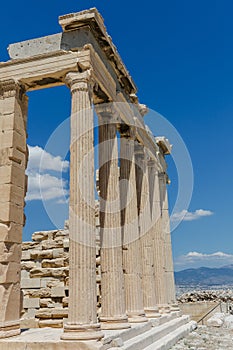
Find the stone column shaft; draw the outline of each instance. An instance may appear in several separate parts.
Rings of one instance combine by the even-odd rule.
[[[154,263],[153,242],[151,232],[150,200],[149,187],[148,169],[147,162],[147,157],[143,150],[143,146],[139,145],[136,148],[136,175],[137,179],[138,201],[139,221],[140,233],[140,237],[142,260],[142,269],[143,291],[143,295],[144,309],[147,317],[159,317],[158,309],[156,305],[155,284],[154,267]]]
[[[160,183],[159,181],[157,165],[155,160],[152,160],[148,163],[150,164],[149,171],[150,182],[151,204],[151,218],[152,222],[151,226],[151,230],[153,242],[154,260],[155,283],[156,303],[159,308],[161,312],[167,312],[169,308],[166,307],[167,301],[167,293],[165,271],[165,258],[164,243],[162,225],[162,216],[160,200]]]
[[[162,218],[162,228],[164,239],[164,245],[165,263],[164,261],[165,271],[166,286],[167,294],[167,302],[172,306],[172,310],[177,310],[179,309],[177,305],[175,292],[174,271],[173,267],[172,248],[171,242],[170,225],[169,209],[168,202],[168,197],[166,184],[166,180],[167,176],[166,173],[161,173],[160,176],[161,196]]]
[[[70,194],[69,217],[70,239],[69,262],[70,260],[69,279],[69,305],[68,322],[64,327],[64,331],[61,338],[65,340],[81,340],[100,339],[103,335],[100,331],[100,326],[97,322],[96,299],[96,240],[95,217],[94,178],[94,154],[93,150],[94,144],[93,121],[92,96],[92,86],[90,72],[87,71],[83,73],[72,72],[67,74],[66,81],[71,88],[72,98],[71,129],[70,162]]]
[[[96,110],[99,117],[99,179],[100,201],[100,224],[101,246],[101,325],[102,329],[115,329],[128,328],[129,326],[126,314],[124,287],[124,281],[122,265],[122,245],[121,224],[120,201],[119,175],[118,166],[118,143],[116,131],[117,131],[113,113],[110,111],[103,111],[103,105]]]
[[[27,164],[28,154],[26,143],[27,98],[23,90],[17,83],[12,80],[0,82],[0,195],[0,296],[0,338],[8,337],[16,335],[20,333],[20,288],[21,254],[22,231],[25,220],[24,215],[24,199],[26,191],[26,182],[25,169]]]
[[[127,134],[121,134],[121,141],[120,172],[121,194],[122,222],[123,244],[123,265],[125,286],[126,302],[126,308],[128,317],[130,322],[143,322],[147,321],[144,310],[143,303],[142,278],[142,265],[139,234],[137,201],[136,182],[135,161],[134,146],[135,142],[134,139],[130,137],[129,133]]]

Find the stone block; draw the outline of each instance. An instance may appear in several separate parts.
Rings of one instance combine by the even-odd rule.
[[[39,244],[37,243],[39,242],[22,242],[22,251],[28,250],[31,249],[36,249],[34,250],[38,249]],[[30,250],[28,253],[29,254],[31,254]],[[24,259],[27,260],[29,259]],[[31,260],[31,257],[30,258]]]
[[[0,108],[0,130],[7,131],[11,131],[15,130],[16,132],[20,134],[24,137],[26,137],[25,123],[24,122],[23,117],[18,114],[15,110],[12,110],[12,106],[7,105],[7,103],[4,103],[4,108],[2,105]],[[6,99],[9,100],[9,99],[10,98]]]
[[[69,239],[69,231],[64,229],[57,231],[56,235],[55,233],[55,238],[56,240],[60,240],[62,239],[64,243],[64,240]]]
[[[42,308],[36,312],[36,318],[45,319],[54,319],[58,318],[58,319],[66,317],[68,317],[68,308],[46,308],[42,309]]]
[[[0,242],[0,263],[15,262],[19,263],[21,259],[21,245],[17,243],[5,242]]]
[[[39,320],[34,318],[34,317],[32,318],[22,318],[20,321],[20,325],[21,329],[25,329],[38,328],[39,326]]]
[[[15,204],[20,206],[24,206],[24,199],[25,195],[24,193],[24,189],[15,185],[9,184],[0,184],[0,191],[1,195],[0,198],[0,202],[6,203],[7,202],[11,202]]]
[[[38,298],[24,298],[23,303],[23,307],[26,309],[30,309],[39,308],[40,306],[40,299]]]
[[[15,130],[4,130],[4,133],[3,133],[0,128],[0,148],[9,148],[13,146],[25,153],[27,152],[26,139],[26,134],[20,134]]]
[[[18,283],[12,284],[8,283],[6,284],[1,284],[0,287],[0,301],[1,299],[0,308],[0,323],[6,321],[4,320],[13,321],[19,319],[20,299],[20,284]]]
[[[8,224],[0,223],[0,242],[10,242],[21,243],[22,239],[22,233],[23,225],[19,225],[12,222]]]
[[[31,318],[35,318],[36,312],[38,310],[31,308],[30,308],[23,314],[22,319],[26,319],[26,318],[30,319]]]
[[[21,279],[29,279],[30,277],[29,272],[25,270],[21,270]]]
[[[23,189],[25,189],[25,173],[24,169],[19,167],[14,164],[15,165],[9,166],[11,165],[0,167],[0,185],[7,184],[12,184]]]
[[[53,319],[60,318],[67,318],[68,316],[68,308],[54,308],[56,309],[52,309],[52,317]]]
[[[32,269],[36,267],[36,263],[32,261],[25,261],[27,262],[23,261],[25,262],[21,262],[21,269],[24,270],[30,271]]]
[[[0,263],[0,284],[15,283],[19,282],[20,280],[20,272],[21,270],[20,263],[12,262],[8,263]]]
[[[6,203],[0,202],[0,222],[13,222],[17,224],[23,225],[24,223],[24,207],[22,206],[17,205],[11,202],[4,202]],[[1,170],[1,166],[0,168]]]
[[[63,246],[63,240],[59,238],[59,239],[52,240],[52,239],[44,241],[42,244],[42,248],[43,250],[57,248],[62,248]]]
[[[40,307],[43,308],[54,308],[54,303],[51,298],[42,298],[44,299],[40,299]]]
[[[11,146],[13,147],[4,148],[0,148],[0,166],[9,166],[13,165],[13,164],[22,169],[25,170],[26,166],[26,154],[16,149],[14,145]]]
[[[47,283],[52,280],[51,279],[51,278],[43,277],[45,278],[41,278],[41,286],[42,288],[46,288],[47,287]]]
[[[21,259],[22,261],[29,260],[31,259],[30,252],[31,251],[27,251],[26,250],[22,251],[22,255]]]
[[[68,267],[64,267],[62,268],[34,268],[30,270],[30,275],[32,278],[37,277],[53,277],[58,278],[67,276],[68,272]]]
[[[41,263],[43,268],[48,268],[46,267],[55,268],[63,267],[64,265],[64,259],[62,258],[58,258],[56,259],[50,259],[46,260],[46,259],[41,262],[43,263]]]
[[[40,298],[47,298],[51,297],[51,289],[49,288],[41,288],[37,290],[33,290],[30,292],[29,290],[28,295],[30,295],[31,297]]]
[[[55,287],[64,287],[64,282],[61,281],[57,279],[50,279],[49,281],[48,279],[47,286],[48,287],[50,288]]]
[[[38,323],[40,328],[46,327],[57,328],[62,328],[63,326],[63,320],[52,320],[48,319],[50,320],[39,320],[39,322]]]
[[[221,327],[223,325],[224,321],[224,315],[225,317],[224,313],[215,313],[214,315],[207,320],[207,326],[216,327]]]
[[[55,239],[54,238],[54,236],[57,231],[58,230],[52,230],[50,231],[39,231],[32,234],[32,240],[38,242],[39,242],[50,239],[51,240]]]
[[[64,286],[62,287],[52,287],[51,290],[51,295],[53,298],[58,297],[64,297],[65,295],[65,290]]]
[[[49,259],[53,258],[54,254],[53,256],[53,250],[35,250],[31,252],[31,258],[32,260],[39,259]]]
[[[38,310],[37,309],[35,317],[41,319],[48,319],[52,318],[52,316],[51,309],[47,308],[42,308]]]
[[[224,323],[224,327],[231,330],[233,329],[233,315],[227,315],[226,317],[225,315]]]
[[[41,282],[40,278],[30,278],[28,279],[21,279],[21,288],[24,289],[31,289],[40,288],[40,280]]]
[[[64,252],[63,248],[55,248],[57,249],[53,249],[53,256],[54,260],[56,258],[65,258],[69,255],[68,254]]]

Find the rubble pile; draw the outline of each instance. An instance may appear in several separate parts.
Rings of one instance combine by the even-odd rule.
[[[201,301],[212,301],[221,302],[219,301],[226,302],[232,302],[233,300],[233,290],[227,289],[229,290],[205,290],[188,292],[181,295],[177,297],[178,302],[181,303],[189,303]]]

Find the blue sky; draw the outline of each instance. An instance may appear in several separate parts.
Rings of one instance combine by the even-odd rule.
[[[34,2],[26,0],[23,3],[14,0],[1,4],[0,39],[0,61],[8,61],[7,46],[12,43],[59,32],[58,16],[96,6],[103,16],[108,30],[138,88],[138,94],[140,101],[169,120],[182,137],[189,151],[193,163],[194,179],[194,189],[186,220],[177,227],[172,233],[173,246],[176,270],[193,266],[221,266],[233,262],[233,232],[232,228],[233,206],[233,183],[232,179],[233,167],[232,157],[233,145],[232,131],[233,99],[233,24],[232,20],[233,4],[230,0],[194,0],[135,1],[66,1],[56,0]],[[65,87],[29,92],[28,145],[44,148],[50,135],[59,124],[69,116],[70,110],[69,90]],[[47,215],[40,200],[29,200],[26,207],[27,222],[24,232],[24,239],[28,240],[35,230],[54,228]],[[171,207],[177,194],[177,175],[173,162],[169,161],[170,168],[169,173],[172,183],[169,189]],[[156,120],[145,119],[156,135]],[[210,211],[213,215],[200,215],[200,210]],[[40,152],[39,148],[33,148],[35,158]],[[49,175],[56,177],[56,166]],[[51,206],[56,214],[56,205]],[[68,178],[67,171],[64,178]]]

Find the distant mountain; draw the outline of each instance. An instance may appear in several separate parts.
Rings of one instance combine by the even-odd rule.
[[[176,285],[201,285],[205,286],[218,285],[222,285],[233,284],[233,265],[227,265],[229,266],[224,266],[220,268],[211,268],[203,267],[192,269],[186,269],[175,273],[175,279]]]

